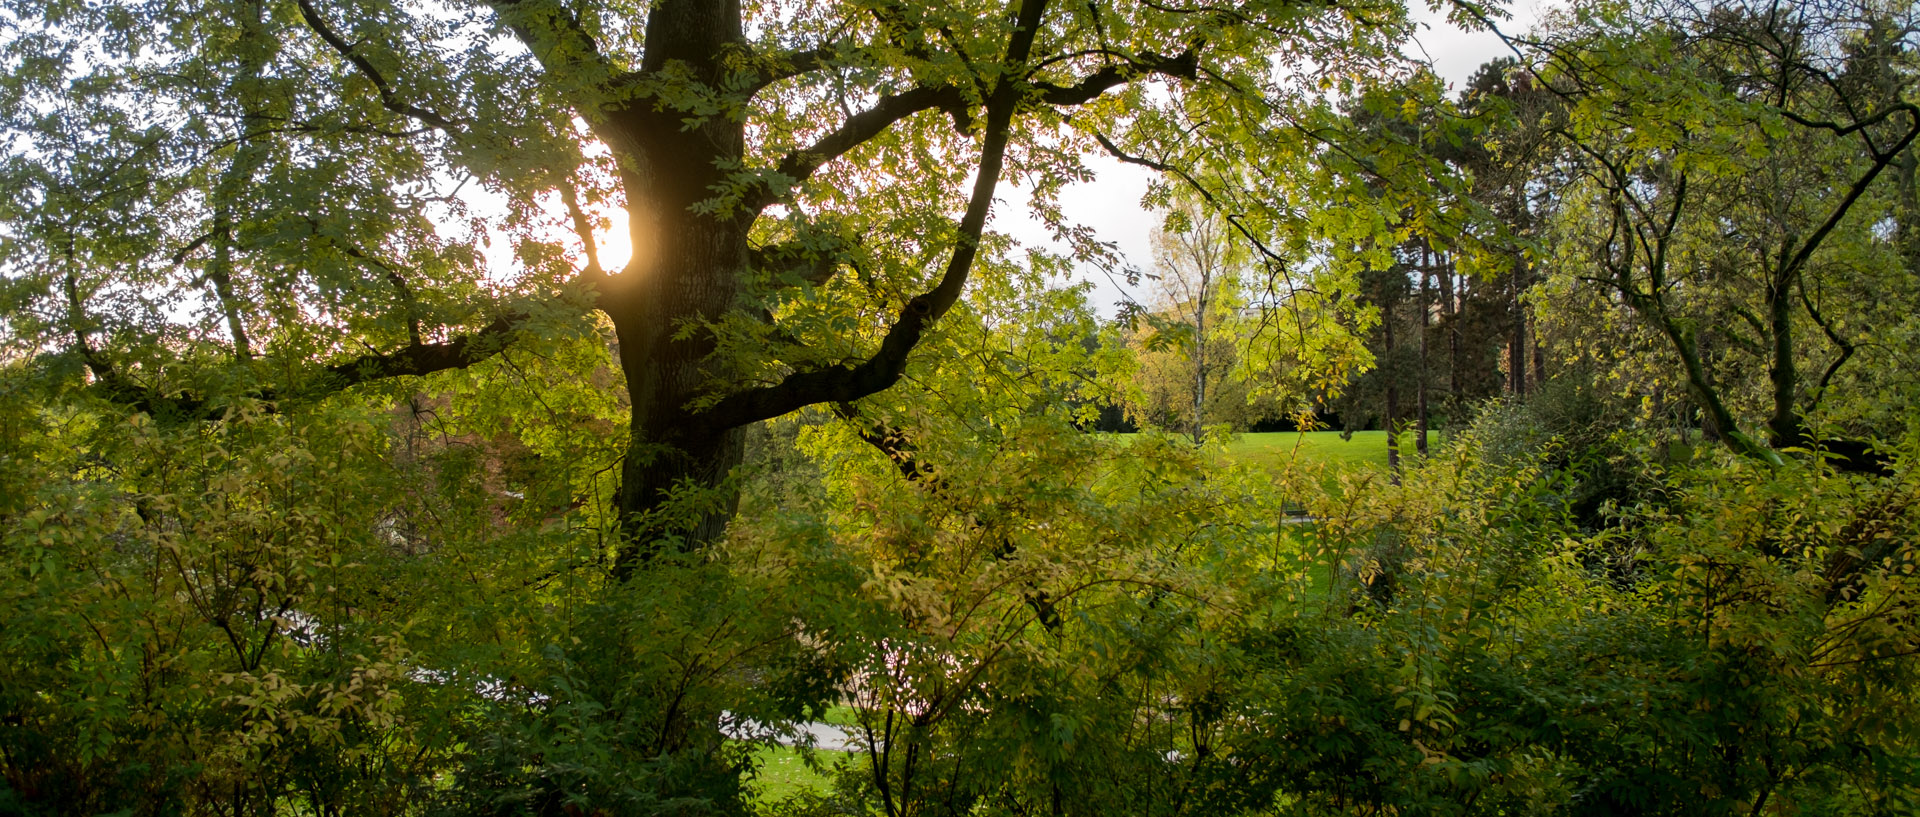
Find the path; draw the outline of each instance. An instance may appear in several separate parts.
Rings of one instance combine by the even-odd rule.
[[[811,743],[813,748],[826,751],[845,752],[864,751],[866,747],[864,739],[852,729],[822,722],[801,722],[794,724],[797,734],[769,735],[770,730],[757,721],[744,720],[729,728],[723,726],[722,731],[731,739],[752,741],[770,738],[776,743],[787,746],[802,746]]]

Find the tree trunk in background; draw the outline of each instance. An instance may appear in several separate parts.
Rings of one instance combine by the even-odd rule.
[[[1447,414],[1449,427],[1457,426],[1460,420],[1458,407],[1461,393],[1460,370],[1460,338],[1459,315],[1452,255],[1447,253],[1440,253],[1436,258],[1440,280],[1443,319],[1447,326],[1448,363],[1448,379]]]
[[[1419,320],[1416,421],[1417,427],[1416,448],[1419,455],[1424,459],[1429,453],[1428,435],[1429,427],[1428,377],[1429,373],[1428,338],[1432,269],[1429,249],[1423,239],[1421,251],[1419,296],[1418,300]]]
[[[1894,162],[1896,195],[1895,218],[1895,242],[1911,275],[1920,276],[1920,148],[1910,147]]]
[[[1537,334],[1537,321],[1529,314],[1529,338],[1533,368],[1533,387],[1536,391],[1546,383],[1546,374],[1544,353]]]
[[[1770,284],[1767,299],[1772,358],[1768,372],[1772,402],[1772,414],[1768,422],[1771,447],[1777,450],[1804,445],[1802,426],[1795,402],[1798,374],[1794,358],[1792,318],[1792,295],[1797,276],[1790,270],[1783,274],[1777,273]]]
[[[1399,400],[1398,371],[1394,363],[1396,336],[1394,329],[1394,312],[1390,288],[1383,283],[1379,304],[1384,335],[1384,358],[1386,362],[1382,372],[1385,379],[1385,419],[1384,424],[1387,434],[1387,449],[1390,478],[1395,485],[1399,483],[1401,470],[1400,455],[1397,438],[1399,415]]]
[[[1191,435],[1193,442],[1197,445],[1204,441],[1204,409],[1206,397],[1206,347],[1207,311],[1209,304],[1208,290],[1211,285],[1210,275],[1203,273],[1200,282],[1201,294],[1197,301],[1194,344],[1194,364],[1195,386]]]
[[[1690,381],[1687,392],[1700,416],[1700,428],[1703,441],[1714,444],[1723,443],[1723,431],[1711,406],[1711,394],[1707,394]],[[1689,359],[1696,361],[1703,359],[1697,334],[1690,337],[1692,354],[1683,356],[1683,363]]]
[[[1527,392],[1527,326],[1526,311],[1521,297],[1524,292],[1524,262],[1516,260],[1510,281],[1512,320],[1508,352],[1508,392],[1515,396],[1524,396]]]

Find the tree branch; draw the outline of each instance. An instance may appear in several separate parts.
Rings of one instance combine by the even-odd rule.
[[[915,447],[903,431],[884,422],[864,420],[851,402],[840,401],[833,404],[835,414],[852,425],[860,438],[889,459],[903,478],[912,483],[924,485],[937,494],[945,490],[944,482],[924,463],[917,458]]]
[[[326,367],[323,393],[332,393],[375,380],[403,376],[420,376],[468,366],[497,354],[504,346],[508,337],[530,318],[525,312],[510,312],[495,319],[479,331],[439,343],[414,343],[390,353],[370,353],[348,361]]]
[[[1034,83],[1041,101],[1055,105],[1080,105],[1091,101],[1112,88],[1129,82],[1143,74],[1157,74],[1192,80],[1197,78],[1198,64],[1198,46],[1189,48],[1179,55],[1168,57],[1151,53],[1119,63],[1106,65],[1071,86],[1062,86],[1041,82]]]
[[[687,424],[697,428],[726,429],[786,414],[802,407],[825,402],[850,402],[891,387],[904,373],[908,355],[935,321],[947,313],[960,297],[974,261],[1003,167],[1013,116],[1019,106],[1021,87],[1004,80],[989,97],[981,157],[970,201],[960,224],[958,240],[943,276],[934,288],[909,300],[882,340],[878,351],[857,365],[796,372],[778,383],[727,396],[709,408],[687,417]],[[1009,67],[1026,64],[1048,0],[1023,0],[1004,61]]]
[[[1797,281],[1797,287],[1802,302],[1809,315],[1830,341],[1840,350],[1838,356],[1827,366],[1814,391],[1812,401],[1808,411],[1816,409],[1825,397],[1831,380],[1838,371],[1852,358],[1856,351],[1856,345],[1840,334],[1815,306],[1807,291],[1804,277]]]
[[[743,90],[750,97],[772,84],[828,68],[843,56],[844,50],[840,43],[830,43],[813,48],[779,55],[769,60],[769,64],[751,77]]]
[[[1245,224],[1240,215],[1227,212],[1216,195],[1189,172],[1171,164],[1128,153],[1122,149],[1103,133],[1095,132],[1093,137],[1107,152],[1121,162],[1145,167],[1179,178],[1217,212],[1221,213],[1223,219],[1262,256],[1262,262],[1270,272],[1276,268],[1285,279],[1290,294],[1308,291],[1310,287],[1302,287],[1294,280],[1288,259],[1274,250]],[[1296,324],[1296,336],[1304,340],[1307,334],[1306,319],[1297,309],[1288,309]]]
[[[789,153],[777,164],[774,173],[776,178],[788,180],[788,187],[802,182],[827,163],[880,134],[897,122],[922,111],[936,109],[965,111],[966,102],[958,87],[920,87],[882,98],[873,106],[850,117],[836,130],[823,136],[809,147]],[[758,212],[775,202],[784,191],[775,189],[773,179],[764,179],[743,198],[749,212]]]
[[[458,126],[436,112],[419,107],[400,99],[388,80],[368,59],[357,53],[355,46],[346,42],[326,22],[309,0],[298,0],[298,6],[305,21],[332,49],[351,64],[375,86],[383,107],[394,113],[408,117],[449,133],[459,131]]]
[[[807,148],[790,153],[777,164],[775,173],[795,184],[806,179],[825,164],[874,137],[901,120],[921,111],[937,109],[947,112],[964,128],[969,119],[966,97],[957,86],[919,87],[880,99],[875,105],[847,119],[837,130],[826,135]],[[1148,73],[1192,79],[1197,76],[1197,45],[1172,58],[1150,53],[1123,63],[1105,66],[1069,87],[1042,82],[1031,83],[1038,100],[1051,105],[1082,105],[1115,87]],[[744,197],[749,210],[756,213],[774,202],[782,191],[774,190],[770,181],[763,181],[759,190]],[[827,59],[827,56],[812,56],[808,59]]]
[[[834,235],[823,240],[810,241],[802,239],[775,243],[751,249],[749,258],[751,267],[762,272],[798,273],[794,276],[775,283],[791,280],[815,286],[821,285],[838,273],[846,261],[841,252],[855,244]]]
[[[1782,106],[1775,106],[1783,117],[1797,124],[1808,128],[1828,131],[1837,136],[1846,136],[1864,130],[1889,119],[1894,113],[1907,113],[1910,119],[1920,119],[1920,107],[1910,103],[1900,103],[1891,105],[1872,116],[1846,124],[1825,120],[1811,118],[1786,109]],[[1898,153],[1900,149],[1896,148],[1888,153]],[[1846,101],[1842,95],[1842,102]]]
[[[487,4],[502,13],[503,21],[550,73],[578,68],[578,64],[562,64],[551,60],[556,50],[555,43],[541,37],[542,32],[558,40],[570,40],[575,48],[567,49],[567,53],[585,54],[583,61],[597,73],[615,83],[636,78],[637,73],[620,68],[607,58],[594,37],[571,11],[562,6],[555,10],[544,4],[530,4],[522,0],[486,0]],[[559,24],[538,32],[529,24],[528,5],[543,5],[542,10],[553,10],[548,16]]]
[[[558,187],[563,202],[567,209],[577,236],[582,242],[585,256],[587,260],[586,271],[590,274],[604,277],[605,271],[601,264],[590,221],[579,203],[577,191],[573,187],[572,178],[562,180]]]
[[[834,413],[853,426],[862,440],[888,458],[905,481],[923,488],[933,496],[951,500],[946,481],[918,457],[915,445],[904,431],[883,421],[868,421],[861,417],[857,409],[849,402],[835,402]],[[1022,600],[1034,611],[1036,618],[1047,632],[1057,634],[1062,623],[1057,608],[1057,601],[1031,578],[1022,580]],[[989,524],[976,518],[973,525],[981,533],[992,536],[997,540],[992,553],[997,560],[1010,563],[1016,555],[1016,548],[1006,532],[993,530]]]
[[[1907,132],[1891,150],[1884,152],[1871,151],[1873,162],[1862,176],[1858,178],[1828,217],[1814,232],[1782,269],[1782,275],[1792,275],[1807,263],[1813,253],[1844,218],[1886,167],[1920,137],[1920,110],[1907,105],[1910,122]]]

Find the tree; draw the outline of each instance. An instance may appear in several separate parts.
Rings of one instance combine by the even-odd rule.
[[[1847,264],[1842,253],[1879,266],[1868,233],[1880,218],[1896,218],[1890,201],[1876,193],[1886,174],[1920,139],[1920,108],[1899,88],[1860,79],[1896,58],[1914,25],[1911,13],[1872,5],[1780,5],[1752,11],[1683,4],[1666,10],[1577,6],[1560,33],[1524,42],[1525,68],[1566,106],[1545,128],[1564,145],[1572,196],[1588,196],[1560,222],[1574,275],[1599,288],[1661,338],[1713,433],[1739,453],[1768,459],[1767,445],[1742,431],[1739,387],[1752,385],[1738,366],[1714,359],[1751,356],[1764,362],[1765,414],[1772,449],[1792,448],[1808,443],[1805,417],[1820,406],[1835,375],[1860,349],[1835,317],[1838,301],[1817,302],[1819,269]],[[1802,340],[1805,322],[1817,327],[1833,351],[1819,382],[1809,388],[1799,371],[1812,352]],[[1756,179],[1766,179],[1767,196],[1752,195]]]
[[[209,0],[151,15],[121,5],[10,3],[7,61],[9,321],[40,351],[83,364],[98,394],[171,420],[215,417],[238,401],[264,400],[281,409],[375,380],[431,374],[487,360],[527,332],[591,331],[590,313],[604,315],[617,344],[629,415],[613,506],[622,529],[618,569],[630,572],[665,543],[692,549],[719,536],[736,503],[729,482],[747,425],[817,403],[853,403],[897,383],[923,337],[958,301],[982,251],[993,198],[1009,170],[1034,180],[1043,208],[1095,137],[1117,147],[1173,137],[1155,110],[1288,94],[1269,57],[1357,62],[1387,55],[1403,9],[1388,2],[1354,2],[1304,16],[1281,6],[1220,15],[1202,8],[1021,3],[922,7],[891,2],[746,6],[721,0],[671,0],[648,9],[539,0],[332,7],[306,0]],[[505,199],[521,269],[503,277],[480,262],[485,232],[451,226],[483,217],[459,193],[473,184]],[[604,269],[594,249],[598,206],[624,207],[634,254],[621,269]]]
[[[1450,424],[1463,420],[1462,404],[1498,390],[1498,371],[1487,350],[1497,350],[1518,305],[1515,273],[1486,274],[1484,262],[1465,267],[1458,260],[1518,256],[1517,230],[1490,192],[1488,136],[1491,118],[1475,112],[1477,97],[1470,93],[1457,103],[1444,97],[1444,87],[1428,72],[1408,79],[1374,84],[1348,101],[1340,119],[1367,151],[1345,150],[1315,163],[1333,189],[1351,197],[1357,192],[1398,205],[1391,221],[1366,229],[1337,231],[1324,250],[1334,264],[1352,268],[1354,290],[1348,297],[1369,309],[1371,321],[1354,321],[1354,333],[1365,341],[1375,366],[1351,379],[1336,398],[1347,432],[1367,427],[1377,420],[1388,430],[1388,463],[1396,475],[1401,461],[1400,433],[1411,426],[1416,450],[1425,456],[1431,419],[1429,389],[1440,374],[1447,382],[1446,414]],[[1428,347],[1436,311],[1449,345],[1444,365],[1437,365]],[[1405,396],[1412,396],[1411,418],[1402,409]],[[1410,97],[1426,103],[1415,107],[1401,101]]]
[[[1188,202],[1168,213],[1165,224],[1153,233],[1155,313],[1150,319],[1156,331],[1145,340],[1145,352],[1174,352],[1176,376],[1146,371],[1150,405],[1166,405],[1175,396],[1184,396],[1186,405],[1173,413],[1184,414],[1189,435],[1197,445],[1203,440],[1206,422],[1216,413],[1213,404],[1227,398],[1219,392],[1236,376],[1235,347],[1240,339],[1236,326],[1242,306],[1241,253],[1222,218]],[[1237,402],[1246,403],[1246,393],[1237,393]],[[1143,361],[1143,365],[1155,369],[1155,361]]]
[[[0,381],[0,812],[161,814],[1156,814],[1912,813],[1920,809],[1920,472],[1910,425],[1889,476],[1841,475],[1816,459],[1694,456],[1620,389],[1677,381],[1670,339],[1626,304],[1595,261],[1633,203],[1676,204],[1675,166],[1690,168],[1660,304],[1698,339],[1710,380],[1742,423],[1769,416],[1771,346],[1754,247],[1842,200],[1864,166],[1859,145],[1819,128],[1754,129],[1709,42],[1676,49],[1652,7],[1588,54],[1650,70],[1582,87],[1610,104],[1542,117],[1635,164],[1628,190],[1584,154],[1508,155],[1497,104],[1453,106],[1430,74],[1371,71],[1386,39],[1342,39],[1400,19],[1311,6],[1033,8],[982,23],[964,7],[721,7],[743,42],[715,41],[685,7],[501,2],[490,6],[314,2],[100,5],[6,5],[5,335]],[[1567,364],[1547,389],[1456,407],[1476,415],[1400,480],[1260,466],[1177,435],[1083,433],[1134,363],[1063,273],[1106,252],[1061,221],[1079,256],[1027,251],[974,220],[996,188],[973,158],[994,146],[1052,217],[1051,196],[1091,145],[1164,172],[1156,203],[1192,195],[1247,252],[1247,353],[1295,364],[1274,376],[1353,394],[1401,383],[1427,315],[1461,340],[1453,397],[1501,392],[1500,352],[1519,324],[1507,258],[1544,275],[1527,297]],[[1884,373],[1919,349],[1898,185],[1874,181],[1798,275],[1795,368],[1858,347],[1807,424],[1817,429],[1835,406],[1910,421],[1920,388]],[[827,792],[754,803],[754,755],[838,703],[863,741]],[[886,387],[748,426],[740,467],[708,480],[692,422],[847,385]],[[631,206],[645,242],[631,265],[587,251],[605,205]],[[1145,81],[1070,105],[1058,94],[1163,53],[1191,54]],[[633,459],[682,480],[629,510]],[[854,122],[873,123],[817,168],[780,169]],[[1910,54],[1899,64],[1844,73],[1868,88],[1903,88]],[[469,174],[504,200],[501,217],[454,194]],[[512,238],[518,268],[482,265],[487,235]],[[962,100],[886,120],[875,111],[949,93]],[[1664,83],[1649,76],[1667,54],[1706,54]],[[1737,196],[1747,177],[1783,183],[1776,196]],[[937,318],[934,294],[966,280]],[[778,188],[756,214],[743,197]]]
[[[1480,120],[1477,136],[1449,153],[1449,158],[1472,177],[1473,196],[1487,215],[1476,224],[1479,235],[1468,264],[1484,283],[1504,296],[1507,394],[1529,394],[1529,362],[1533,363],[1532,387],[1539,387],[1544,378],[1544,360],[1534,327],[1533,309],[1523,299],[1537,281],[1542,208],[1551,197],[1546,191],[1551,163],[1545,160],[1553,144],[1542,123],[1555,112],[1558,99],[1535,84],[1531,76],[1518,72],[1512,59],[1496,59],[1478,68],[1462,94],[1461,105],[1466,114]]]

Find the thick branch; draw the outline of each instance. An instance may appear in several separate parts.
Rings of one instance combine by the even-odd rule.
[[[833,407],[836,414],[854,426],[856,432],[863,441],[887,457],[905,480],[926,486],[936,494],[945,490],[944,482],[933,474],[932,470],[917,458],[914,445],[904,432],[884,422],[864,420],[851,402],[836,402]]]
[[[958,122],[968,122],[966,98],[958,87],[920,87],[881,99],[872,107],[849,118],[841,127],[808,147],[785,156],[776,167],[777,174],[796,183],[809,177],[821,167],[909,116],[927,110],[938,109],[948,112]],[[1069,87],[1044,82],[1031,84],[1039,101],[1054,105],[1082,105],[1111,89],[1146,73],[1193,79],[1197,74],[1197,49],[1192,49],[1173,57],[1150,54],[1122,63],[1105,66]],[[761,190],[746,197],[749,209],[757,212],[775,201],[780,193],[765,182]],[[828,59],[824,55],[809,59]]]
[[[1835,375],[1856,353],[1856,345],[1838,332],[1816,307],[1806,290],[1804,279],[1800,279],[1798,288],[1801,301],[1808,314],[1825,335],[1839,350],[1838,356],[1828,365],[1814,390],[1809,411],[1816,409],[1827,393],[1829,384]]]
[[[151,392],[125,379],[111,363],[91,345],[87,328],[87,320],[79,294],[76,276],[70,273],[64,277],[63,287],[68,303],[68,326],[82,360],[94,377],[105,389],[111,399],[132,404],[153,415],[156,407],[148,397]]]
[[[616,82],[630,80],[637,75],[618,66],[602,52],[598,42],[573,13],[564,6],[526,3],[522,0],[487,0],[488,4],[501,13],[502,21],[534,55],[549,72],[571,72],[582,67],[581,63],[606,79]],[[528,23],[533,14],[526,11],[529,5],[539,5],[535,12],[546,11],[541,17],[542,22],[558,22],[537,30]],[[576,62],[563,63],[553,59],[557,53],[576,57]]]
[[[390,353],[370,353],[346,362],[326,367],[323,392],[330,393],[375,380],[403,376],[420,376],[468,366],[497,354],[504,346],[509,336],[529,318],[526,314],[515,312],[499,317],[475,333],[460,336],[443,343],[414,343]]]
[[[749,96],[775,83],[828,68],[842,57],[844,49],[839,43],[831,43],[814,48],[779,55],[771,59],[768,64],[752,76],[744,89]]]
[[[419,376],[466,367],[500,353],[512,334],[531,318],[526,313],[516,312],[501,316],[478,331],[439,343],[413,342],[393,352],[374,352],[324,368],[318,381],[290,394],[267,388],[254,390],[249,396],[266,401],[286,397],[319,398],[376,380],[404,376]],[[188,394],[170,395],[128,379],[91,345],[85,331],[76,323],[73,332],[77,349],[108,399],[158,418],[193,421],[214,420],[221,416],[220,407],[206,397]],[[70,300],[78,300],[70,291]]]
[[[332,49],[351,64],[375,86],[384,108],[449,133],[459,130],[453,122],[433,111],[414,105],[399,98],[388,79],[365,57],[357,53],[355,46],[345,41],[330,27],[309,0],[298,0],[298,6],[305,21]]]
[[[1837,136],[1847,136],[1871,127],[1887,120],[1896,113],[1907,113],[1910,119],[1920,118],[1920,107],[1909,103],[1903,103],[1890,106],[1869,117],[1845,124],[1828,120],[1817,119],[1799,114],[1780,106],[1776,106],[1782,116],[1790,121],[1807,128],[1829,131]],[[1888,153],[1898,153],[1898,148]],[[1842,102],[1846,101],[1843,95]]]
[[[909,300],[873,355],[857,365],[793,373],[775,385],[733,394],[687,420],[691,426],[723,430],[786,414],[805,406],[826,402],[850,402],[891,387],[904,372],[909,352],[920,342],[928,329],[958,301],[973,264],[1003,166],[1013,116],[1019,104],[1020,87],[1003,82],[989,99],[982,154],[968,207],[961,221],[957,243],[943,276],[934,288]],[[1010,67],[1026,63],[1047,0],[1024,0],[1005,59]]]
[[[793,185],[803,181],[827,163],[882,133],[894,124],[919,112],[934,109],[964,109],[966,102],[958,87],[920,87],[882,98],[873,106],[850,117],[836,130],[823,136],[811,146],[788,154],[776,166],[775,175]],[[762,180],[758,189],[749,193],[744,200],[749,211],[758,212],[776,201],[783,191],[774,189],[772,180]]]
[[[577,192],[574,188],[571,179],[566,179],[558,187],[561,197],[567,209],[577,236],[582,243],[585,256],[587,261],[586,270],[590,275],[601,276],[605,274],[599,258],[591,222],[579,202]]]
[[[1147,54],[1126,62],[1107,65],[1071,86],[1060,86],[1047,83],[1034,83],[1041,101],[1055,105],[1079,105],[1087,103],[1114,87],[1125,84],[1143,74],[1157,74],[1193,80],[1197,77],[1198,61],[1196,48],[1190,48],[1180,55],[1169,57],[1153,54]]]

